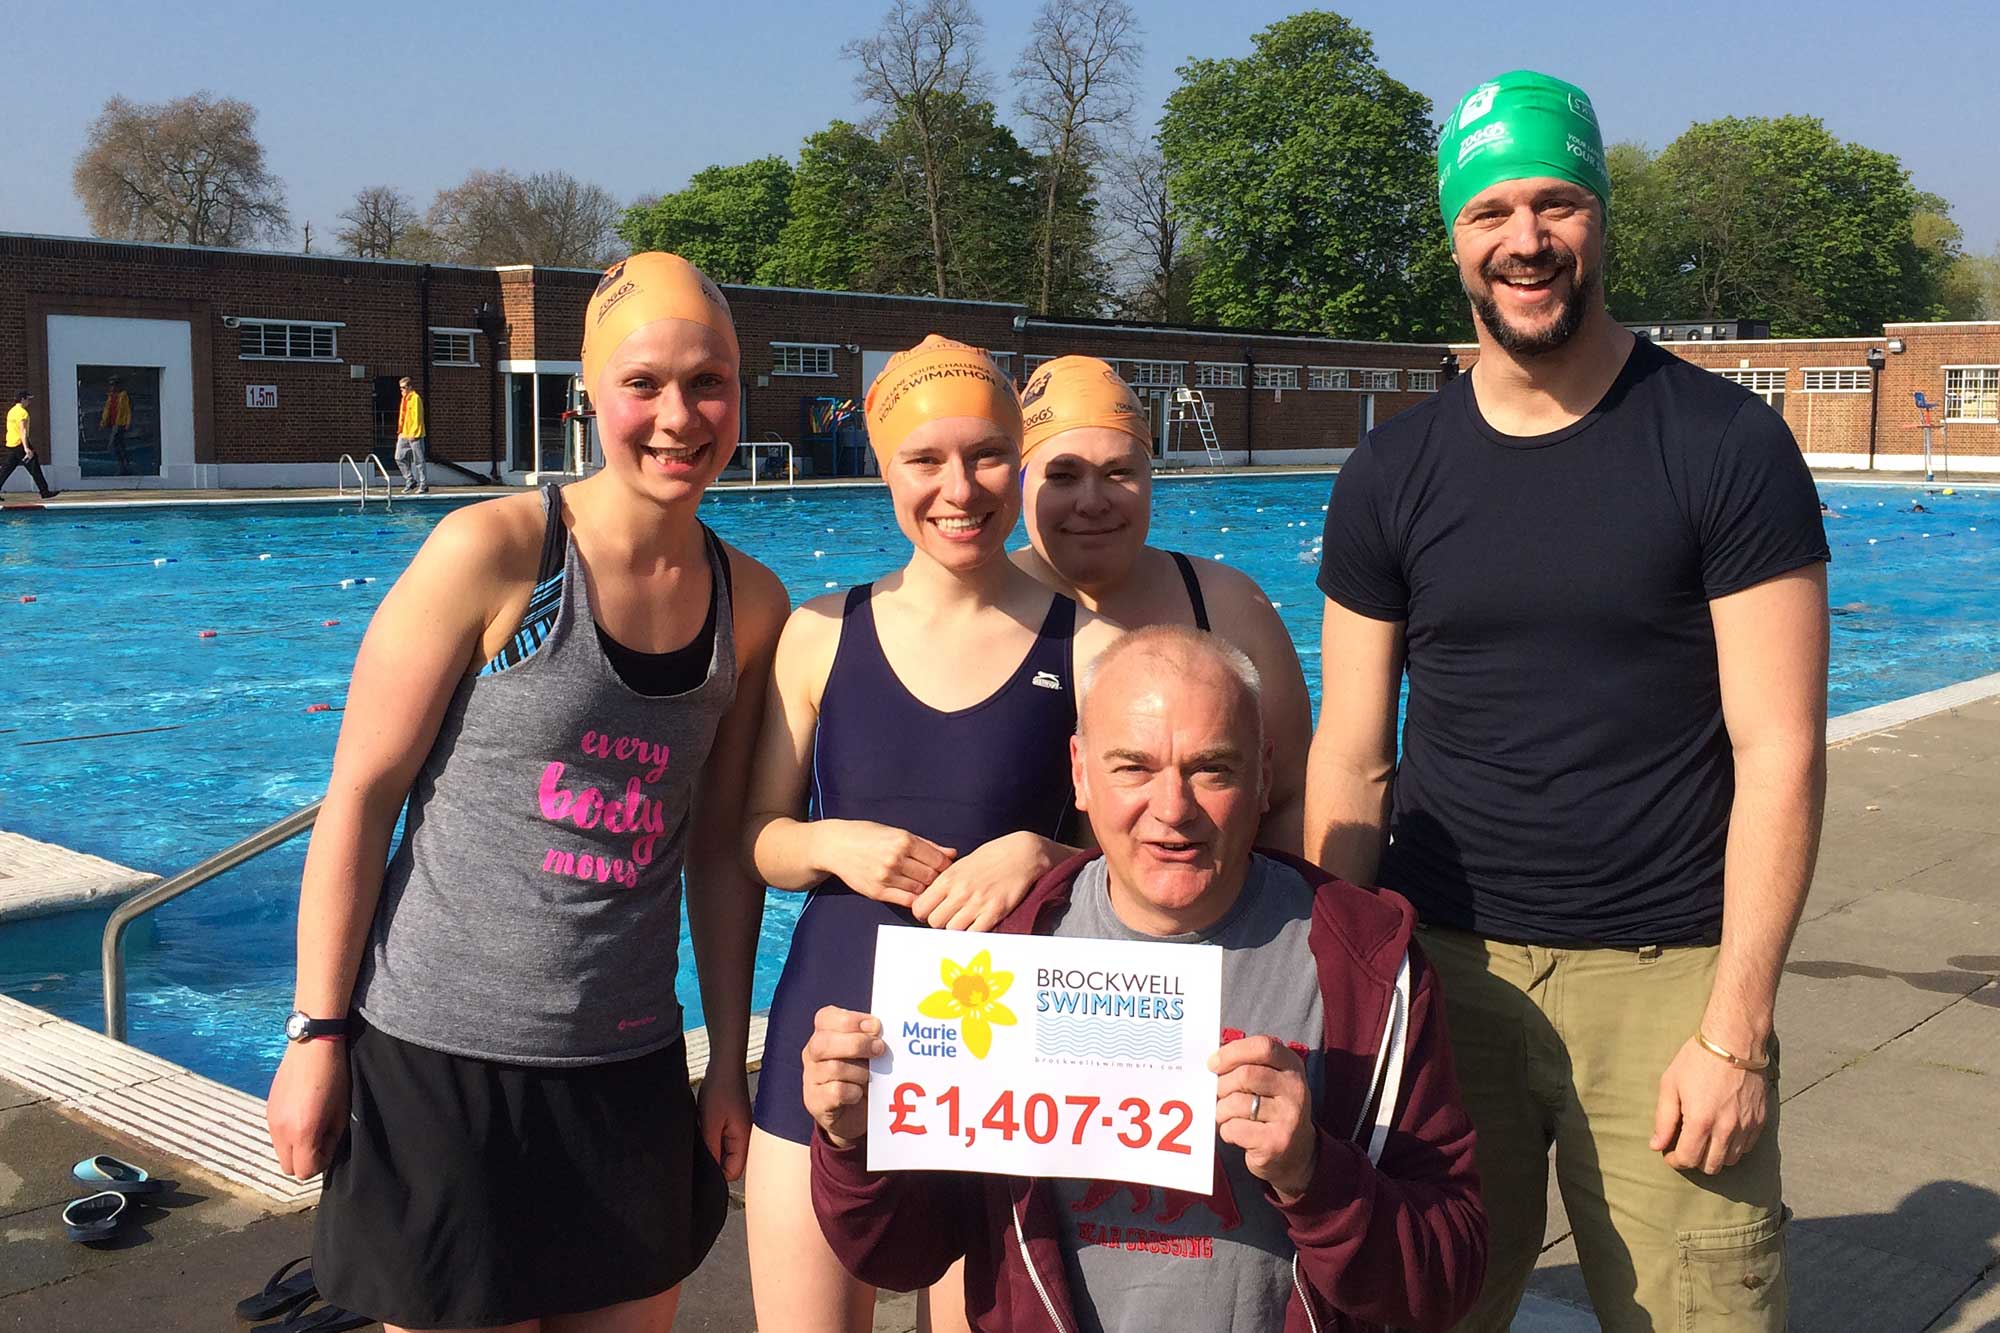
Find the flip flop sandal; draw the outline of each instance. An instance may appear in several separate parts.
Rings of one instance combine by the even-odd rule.
[[[69,1203],[63,1209],[62,1218],[69,1239],[76,1242],[87,1242],[108,1238],[117,1230],[128,1207],[128,1199],[125,1194],[114,1191],[104,1191]]]
[[[261,1291],[238,1302],[235,1308],[237,1319],[252,1323],[279,1318],[311,1300],[317,1295],[313,1274],[309,1267],[292,1274],[290,1270],[311,1260],[308,1254],[288,1262],[273,1274]]]
[[[311,1308],[302,1306],[282,1321],[256,1325],[250,1333],[344,1333],[348,1330],[362,1329],[378,1321],[373,1318],[335,1306],[322,1304]]]
[[[143,1169],[108,1155],[97,1155],[80,1160],[72,1169],[73,1176],[79,1181],[98,1187],[102,1190],[127,1194],[149,1194],[165,1190],[170,1182],[154,1179]]]

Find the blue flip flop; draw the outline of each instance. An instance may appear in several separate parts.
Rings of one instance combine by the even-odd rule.
[[[166,1189],[170,1182],[153,1178],[143,1169],[111,1156],[101,1154],[80,1160],[71,1170],[78,1181],[97,1186],[104,1191],[135,1195],[155,1193]]]
[[[78,1243],[106,1239],[117,1230],[129,1205],[127,1195],[109,1190],[67,1203],[62,1212],[62,1217],[69,1239]]]

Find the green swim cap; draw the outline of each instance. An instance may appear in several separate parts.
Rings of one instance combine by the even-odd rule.
[[[1468,201],[1492,185],[1506,181],[1545,176],[1568,180],[1594,192],[1608,211],[1611,190],[1599,126],[1588,95],[1570,83],[1533,71],[1516,69],[1481,84],[1461,99],[1444,125],[1438,148],[1438,183],[1440,206],[1447,233]]]

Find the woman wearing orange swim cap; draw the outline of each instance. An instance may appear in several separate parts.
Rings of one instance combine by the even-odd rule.
[[[762,892],[738,857],[744,790],[786,594],[769,570],[718,540],[697,518],[698,502],[737,444],[738,354],[726,304],[714,284],[677,256],[641,253],[609,269],[587,309],[583,358],[607,462],[593,477],[447,513],[381,604],[358,654],[329,788],[307,856],[300,902],[296,1010],[267,1111],[280,1166],[298,1177],[327,1172],[313,1251],[315,1284],[330,1303],[380,1318],[392,1329],[515,1327],[560,1313],[570,1329],[667,1327],[682,1281],[706,1255],[726,1215],[726,1177],[741,1173],[750,1127],[745,1065],[750,983]],[[712,1058],[698,1104],[691,1094],[676,988],[683,873]],[[390,841],[407,798],[405,834],[390,858]]]
[[[908,564],[872,584],[811,600],[792,614],[780,643],[751,796],[748,850],[765,881],[782,890],[810,890],[771,1009],[745,1196],[757,1326],[766,1333],[857,1333],[872,1326],[873,1291],[847,1276],[823,1238],[810,1202],[808,1146],[813,1125],[803,1103],[801,1053],[823,1005],[867,1012],[877,926],[887,924],[989,930],[1067,851],[1074,814],[1067,747],[1075,726],[1075,671],[1115,636],[1115,628],[1013,567],[1004,548],[1019,513],[1020,411],[1010,383],[983,351],[934,336],[890,361],[867,394],[867,424],[899,526],[912,545]],[[962,1319],[955,1272],[933,1289],[946,1328]]]
[[[1091,356],[1065,356],[1040,365],[1021,392],[1025,424],[1024,497],[1029,546],[1013,553],[1013,563],[1052,589],[1129,629],[1158,624],[1193,625],[1219,634],[1251,657],[1263,681],[1267,732],[1274,746],[1271,806],[1260,830],[1259,843],[1295,854],[1301,852],[1305,757],[1311,734],[1310,700],[1292,639],[1266,596],[1251,577],[1220,563],[1148,546],[1152,490],[1152,438],[1138,398],[1110,364]]]

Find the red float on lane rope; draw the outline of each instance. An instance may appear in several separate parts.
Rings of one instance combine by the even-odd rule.
[[[304,711],[308,713],[317,713],[331,711],[331,705],[327,703],[322,702],[307,706]]]
[[[37,602],[37,598],[33,595],[21,595],[19,601],[24,604]]]
[[[198,632],[198,638],[204,639],[208,639],[217,637],[217,631],[212,629],[205,629]]]

